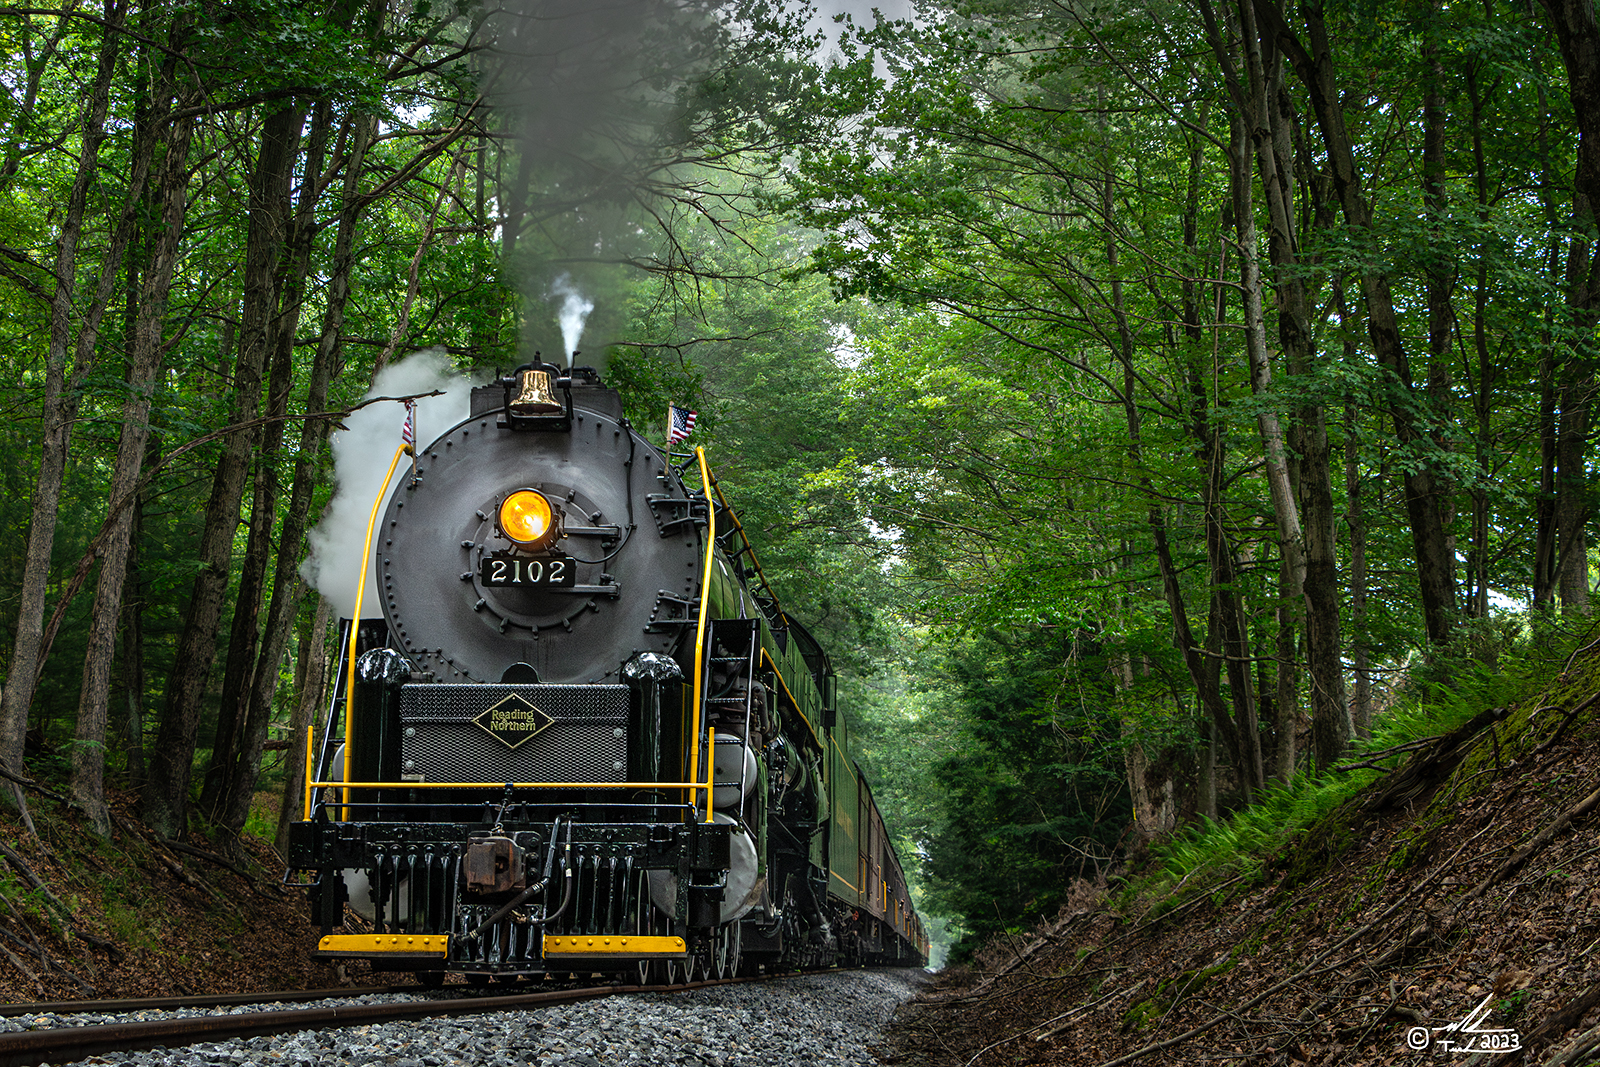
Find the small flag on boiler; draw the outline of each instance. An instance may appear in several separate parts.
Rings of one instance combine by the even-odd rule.
[[[412,469],[411,474],[413,488],[418,483],[420,476],[418,464],[419,460],[415,443],[415,402],[408,400],[406,404],[406,413],[401,432],[403,450],[412,457]]]
[[[691,434],[694,429],[696,420],[696,412],[669,403],[669,409],[667,439],[669,446],[685,439]]]

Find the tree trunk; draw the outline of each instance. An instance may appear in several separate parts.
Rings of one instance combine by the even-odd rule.
[[[1490,507],[1488,488],[1494,475],[1492,454],[1495,445],[1493,428],[1494,396],[1498,376],[1496,363],[1490,352],[1488,317],[1489,293],[1489,250],[1480,238],[1474,281],[1472,324],[1472,351],[1476,361],[1473,394],[1475,428],[1475,456],[1479,479],[1470,492],[1472,507],[1470,538],[1467,613],[1474,618],[1487,618],[1489,609]],[[1469,62],[1466,69],[1478,223],[1485,234],[1490,230],[1490,191],[1483,137],[1483,100],[1475,62]]]
[[[1147,753],[1138,716],[1125,704],[1119,719],[1123,744],[1124,765],[1131,803],[1135,832],[1145,842],[1170,832],[1178,825],[1176,782],[1169,766],[1158,769]],[[1117,687],[1127,694],[1133,689],[1137,673],[1131,653],[1123,652],[1112,658],[1111,669]]]
[[[1209,643],[1227,677],[1237,740],[1236,765],[1247,800],[1260,790],[1265,781],[1255,692],[1250,679],[1251,651],[1247,616],[1238,586],[1237,560],[1226,530],[1223,499],[1226,448],[1221,413],[1212,410],[1207,372],[1215,370],[1216,348],[1224,319],[1224,301],[1219,287],[1214,309],[1212,367],[1202,364],[1200,347],[1191,344],[1184,370],[1189,396],[1187,429],[1193,442],[1211,583]],[[1225,253],[1219,257],[1218,279],[1225,271]],[[1235,221],[1224,218],[1224,227]]]
[[[240,431],[227,436],[208,500],[198,553],[200,563],[167,689],[168,696],[140,810],[145,823],[164,836],[180,838],[187,832],[188,793],[204,691],[215,655],[215,636],[227,591],[232,549],[249,462],[258,431]],[[259,153],[250,182],[250,218],[242,283],[244,295],[239,350],[234,371],[235,423],[247,423],[258,415],[270,317],[276,309],[274,274],[284,239],[288,193],[304,109],[292,104],[269,114],[264,121]]]
[[[319,596],[315,612],[300,640],[296,685],[296,701],[289,725],[289,753],[285,773],[284,791],[274,843],[280,856],[287,855],[289,826],[303,817],[303,810],[308,737],[311,725],[323,704],[327,670],[327,632],[331,612],[328,601]]]
[[[1331,764],[1346,751],[1353,729],[1344,691],[1331,459],[1323,406],[1306,401],[1296,411],[1294,440],[1299,457],[1298,477],[1291,479],[1285,462],[1281,490],[1271,468],[1273,437],[1281,454],[1283,438],[1274,425],[1262,424],[1286,580],[1279,592],[1285,606],[1279,615],[1291,624],[1303,609],[1311,692],[1314,757],[1319,768]],[[1277,311],[1277,336],[1291,376],[1308,377],[1314,373],[1317,351],[1312,329],[1312,302],[1306,289],[1295,230],[1293,124],[1292,104],[1283,86],[1281,55],[1270,32],[1260,32],[1250,0],[1241,0],[1236,9],[1243,70],[1236,65],[1207,0],[1199,2],[1236,111],[1248,129],[1269,218],[1269,249]],[[1280,734],[1275,775],[1292,774],[1297,703],[1281,693],[1278,711]],[[1235,144],[1232,187],[1236,214],[1251,208],[1250,175],[1239,148]],[[1263,328],[1259,356],[1251,350],[1252,386],[1259,395],[1271,382]],[[1259,298],[1252,302],[1248,285],[1245,290],[1247,341],[1253,336]],[[1253,223],[1248,244],[1241,228],[1241,251],[1250,258],[1255,247]],[[1279,668],[1293,671],[1293,663],[1281,663]]]
[[[246,822],[258,775],[260,755],[270,721],[278,670],[305,586],[298,573],[299,559],[315,489],[316,464],[332,427],[320,419],[303,425],[289,505],[279,537],[273,590],[262,648],[248,695],[243,747],[227,780],[221,825],[237,834]],[[364,202],[358,194],[360,177],[372,133],[371,119],[357,118],[346,172],[344,202],[335,243],[333,275],[329,286],[322,333],[314,360],[306,401],[306,410],[322,410],[339,367],[339,335],[349,291],[354,231]],[[293,316],[287,308],[278,335],[281,353],[287,357],[299,308],[297,289],[290,294]],[[303,190],[297,230],[309,240],[314,202]],[[320,126],[314,122],[308,156],[320,162],[327,131],[325,118]],[[302,282],[309,267],[308,243],[299,247],[300,270],[295,274]]]
[[[1276,413],[1265,408],[1256,416],[1277,531],[1281,564],[1278,617],[1280,626],[1278,678],[1293,679],[1295,672],[1293,635],[1304,593],[1306,572],[1299,513],[1290,477],[1283,432]],[[1262,279],[1259,266],[1250,159],[1247,143],[1251,136],[1244,123],[1230,118],[1230,184],[1240,260],[1240,290],[1243,304],[1244,330],[1252,393],[1259,399],[1270,393],[1272,374],[1267,347]],[[1275,695],[1277,732],[1273,773],[1285,782],[1292,776],[1298,703],[1294,686],[1281,686]],[[1252,92],[1250,114],[1260,114],[1265,105],[1265,94]],[[1257,151],[1258,158],[1272,159],[1270,140]],[[1292,654],[1287,660],[1281,656],[1285,643]],[[1263,764],[1260,782],[1265,783],[1266,772]],[[1230,610],[1243,610],[1235,604]],[[1259,58],[1252,65],[1259,68]]]
[[[122,677],[125,706],[124,745],[127,778],[136,786],[144,779],[143,739],[143,706],[146,689],[144,650],[143,614],[146,605],[140,562],[142,551],[144,501],[141,493],[134,503],[123,608],[123,632]],[[149,466],[154,450],[147,450],[145,466]]]
[[[269,116],[264,124],[256,178],[251,191],[252,224],[246,252],[247,272],[253,269],[268,280],[258,299],[251,301],[248,286],[241,318],[241,363],[248,357],[257,384],[271,357],[267,417],[286,413],[292,364],[289,350],[278,351],[280,300],[295,283],[293,274],[300,261],[292,232],[290,186],[305,109],[294,105]],[[222,818],[223,797],[241,752],[248,746],[248,710],[259,643],[259,626],[278,498],[277,454],[282,438],[282,423],[271,423],[248,434],[249,461],[254,473],[247,547],[237,587],[220,704],[218,729],[201,795],[201,810],[212,822]],[[321,162],[308,162],[305,181],[314,186]],[[233,520],[236,525],[239,501],[233,501]]]
[[[1448,206],[1445,183],[1446,158],[1443,68],[1439,56],[1438,36],[1439,0],[1429,0],[1429,11],[1424,20],[1422,36],[1423,140],[1421,186],[1426,250],[1424,254],[1428,337],[1427,394],[1436,425],[1454,422],[1450,353],[1457,326],[1453,297],[1457,282],[1457,256],[1452,240],[1443,233]],[[1457,554],[1457,540],[1453,531],[1455,512],[1454,494],[1455,482],[1446,464],[1440,464],[1434,476],[1434,501],[1445,536],[1444,555],[1453,571]],[[1443,454],[1454,450],[1453,436],[1439,429],[1429,435],[1433,447]]]
[[[1587,240],[1575,239],[1569,258],[1566,289],[1567,328],[1571,330],[1572,352],[1562,376],[1560,429],[1557,445],[1554,578],[1565,611],[1589,612],[1588,561],[1585,528],[1590,512],[1584,466],[1596,380],[1595,324],[1600,318],[1600,241],[1596,241],[1596,210],[1600,205],[1600,27],[1592,0],[1541,0],[1557,34],[1568,77],[1569,94],[1580,133],[1574,195],[1574,223]]]
[[[1259,770],[1259,741],[1252,724],[1248,732],[1242,720],[1236,725],[1221,698],[1217,674],[1192,632],[1166,533],[1165,520],[1159,504],[1151,504],[1147,518],[1156,546],[1164,594],[1173,618],[1173,642],[1182,655],[1201,702],[1227,744],[1241,775],[1249,779],[1249,746],[1255,745],[1255,767]],[[1117,330],[1113,353],[1123,370],[1123,395],[1119,398],[1127,418],[1130,457],[1136,469],[1143,467],[1141,418],[1136,393],[1138,379],[1134,367],[1133,339],[1125,311],[1122,285],[1116,271],[1119,260],[1117,239],[1112,229],[1116,209],[1112,196],[1112,177],[1108,172],[1101,183],[1101,210],[1106,230],[1106,255],[1112,270],[1112,308]],[[1190,208],[1185,217],[1186,240],[1193,251],[1196,243],[1197,178],[1200,159],[1198,145],[1191,154]],[[1200,334],[1194,286],[1185,285],[1185,317],[1191,344]],[[1140,488],[1153,500],[1156,495],[1147,477],[1139,477]],[[1246,785],[1246,792],[1252,792],[1256,783]]]
[[[182,236],[187,205],[188,151],[194,123],[193,117],[174,121],[166,132],[164,157],[154,196],[161,213],[140,295],[118,448],[109,495],[110,500],[98,585],[90,620],[73,750],[70,792],[73,804],[85,811],[95,832],[105,838],[112,827],[104,798],[105,741],[112,666],[133,528],[134,500],[148,442],[151,399],[163,361],[163,323]]]
[[[1580,135],[1575,186],[1587,206],[1600,205],[1600,28],[1592,0],[1541,0],[1558,38],[1568,77],[1569,93]]]
[[[1257,14],[1305,86],[1325,144],[1333,190],[1347,225],[1358,230],[1371,230],[1372,218],[1344,119],[1322,8],[1303,1],[1300,9],[1306,23],[1310,51],[1289,27],[1273,0],[1254,0]],[[1408,520],[1417,567],[1418,585],[1428,639],[1435,647],[1447,644],[1452,633],[1456,603],[1454,560],[1437,501],[1438,488],[1432,464],[1408,464],[1403,475]],[[1397,439],[1404,447],[1426,449],[1432,444],[1416,414],[1430,406],[1416,390],[1393,302],[1388,274],[1370,264],[1362,271],[1361,282],[1374,356],[1399,389],[1389,411]]]
[[[127,8],[115,0],[106,0],[104,29],[97,70],[85,96],[85,110],[76,171],[58,234],[45,369],[39,476],[33,495],[31,519],[18,598],[19,604],[11,660],[0,702],[0,765],[20,776],[28,717],[37,685],[51,557],[73,421],[77,410],[77,393],[66,389],[68,350],[77,331],[79,353],[85,350],[84,340],[96,336],[100,317],[93,314],[89,322],[74,323],[76,305],[73,281],[77,274],[77,249],[81,238],[89,190],[96,179],[110,92]],[[23,805],[21,790],[13,784],[10,790],[19,806]],[[143,193],[130,186],[128,197],[135,202]],[[116,257],[108,257],[108,264],[115,274]],[[93,340],[86,347],[92,358]]]
[[[1349,534],[1349,589],[1352,635],[1350,650],[1353,685],[1350,701],[1351,718],[1355,736],[1366,739],[1371,737],[1371,677],[1366,629],[1368,592],[1367,535],[1363,501],[1357,405],[1348,403],[1345,412],[1345,519]],[[1333,283],[1333,301],[1342,322],[1351,322],[1343,279],[1336,276]],[[1353,365],[1356,356],[1355,345],[1346,333],[1343,358],[1347,365]]]
[[[259,656],[241,700],[243,723],[236,759],[226,765],[219,797],[221,826],[236,835],[247,822],[278,681],[278,671],[305,587],[297,571],[316,479],[316,465],[330,428],[324,420],[303,423],[289,506],[278,538],[273,585]],[[308,144],[307,163],[294,224],[289,269],[285,272],[283,308],[273,330],[274,362],[268,402],[273,413],[285,410],[292,383],[292,348],[302,306],[305,279],[309,273],[316,193],[315,177],[322,169],[331,111],[324,103],[318,107]],[[305,405],[307,411],[325,410],[333,371],[320,347],[313,365]],[[262,466],[269,476],[270,499],[277,498],[276,460],[284,433],[280,423],[267,426],[262,445]]]
[[[1600,306],[1586,291],[1590,288],[1587,279],[1575,278],[1569,287],[1568,310],[1576,340],[1562,375],[1557,453],[1555,522],[1556,534],[1555,580],[1563,612],[1582,614],[1589,613],[1588,556],[1585,530],[1591,510],[1587,492],[1589,479],[1586,466],[1593,397],[1596,384],[1592,354],[1595,313]],[[1600,254],[1595,255],[1596,266],[1585,265],[1592,272],[1600,275]],[[1573,259],[1590,260],[1581,250],[1574,248]],[[1587,243],[1574,239],[1575,247]]]
[[[1555,308],[1547,307],[1545,313],[1544,343],[1539,366],[1539,433],[1540,447],[1539,486],[1535,509],[1535,544],[1532,569],[1531,600],[1534,610],[1547,610],[1552,607],[1556,596],[1557,580],[1556,473],[1559,436],[1556,383],[1559,371],[1556,355],[1555,328]]]
[[[1299,722],[1299,673],[1296,654],[1296,618],[1289,601],[1280,596],[1278,611],[1278,633],[1276,650],[1276,702],[1273,723],[1275,742],[1270,775],[1280,783],[1288,784],[1294,776],[1297,752],[1297,733]],[[1280,587],[1290,580],[1287,561],[1280,558]],[[1312,719],[1314,737],[1316,718]]]
[[[219,799],[228,770],[238,757],[246,703],[256,652],[263,580],[267,564],[275,506],[275,491],[263,483],[273,477],[268,456],[257,454],[250,458],[253,490],[247,545],[236,589],[218,707],[218,716],[211,754],[203,780],[198,809],[205,820],[215,823],[220,817]]]
[[[1558,306],[1547,300],[1543,309],[1538,372],[1539,396],[1538,426],[1540,450],[1539,482],[1534,514],[1535,542],[1532,565],[1531,600],[1535,611],[1546,612],[1553,607],[1556,593],[1556,468],[1559,435],[1557,421],[1557,382],[1559,367],[1557,336]],[[1533,57],[1539,113],[1536,140],[1541,171],[1540,202],[1550,236],[1546,252],[1545,272],[1553,287],[1562,286],[1563,249],[1558,202],[1553,192],[1562,184],[1550,151],[1549,136],[1551,110],[1545,88],[1545,79],[1537,52]]]
[[[144,581],[141,564],[146,498],[142,485],[134,497],[122,622],[123,641],[122,668],[124,700],[126,707],[124,744],[127,776],[134,788],[141,787],[145,777],[144,748],[144,704],[147,688],[143,613],[146,606]],[[140,293],[143,279],[149,267],[148,240],[131,241],[125,255],[123,324],[125,359],[129,366],[134,363]],[[160,459],[159,437],[150,434],[144,468],[151,469]]]
[[[1135,740],[1126,740],[1124,750],[1125,772],[1129,786],[1136,834],[1146,841],[1168,834],[1177,827],[1179,813],[1175,779],[1168,769],[1157,769],[1146,752],[1143,744]]]
[[[1238,568],[1224,522],[1222,461],[1224,451],[1220,429],[1209,420],[1198,428],[1206,432],[1199,451],[1203,512],[1212,588],[1213,616],[1217,625],[1217,649],[1227,676],[1238,740],[1239,771],[1247,800],[1265,785],[1265,779],[1254,690],[1250,677],[1251,648],[1243,599],[1238,589]]]
[[[1314,761],[1318,768],[1326,768],[1346,753],[1355,730],[1344,682],[1336,510],[1334,502],[1332,459],[1325,406],[1309,399],[1296,409],[1294,441],[1299,458],[1298,494],[1301,503],[1305,662],[1309,679]],[[1309,379],[1315,374],[1319,352],[1313,333],[1313,302],[1301,273],[1303,266],[1294,234],[1292,104],[1283,84],[1281,64],[1274,49],[1268,76],[1267,104],[1272,130],[1271,156],[1275,165],[1268,200],[1271,223],[1271,251],[1278,308],[1278,335],[1291,377],[1306,380],[1300,391],[1306,398],[1317,395]],[[1311,205],[1314,215],[1324,214],[1321,203]]]
[[[1195,722],[1196,730],[1200,741],[1198,759],[1198,776],[1196,813],[1213,821],[1218,818],[1217,751],[1216,728],[1205,715],[1197,715]]]

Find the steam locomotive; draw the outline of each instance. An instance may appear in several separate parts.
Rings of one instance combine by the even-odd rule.
[[[662,452],[630,427],[619,396],[591,370],[533,362],[472,391],[470,416],[421,449],[368,532],[384,619],[351,627],[320,751],[308,760],[304,820],[292,825],[289,866],[309,895],[321,935],[315,957],[368,960],[376,970],[411,970],[430,985],[457,971],[476,983],[552,973],[619,973],[648,984],[839,964],[922,964],[928,943],[872,792],[854,760],[829,658],[769,587],[743,528],[699,451]]]

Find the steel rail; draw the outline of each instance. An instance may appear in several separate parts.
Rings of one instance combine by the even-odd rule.
[[[824,973],[828,970],[703,981],[678,985],[628,986],[620,984],[526,994],[268,1011],[80,1026],[64,1026],[0,1034],[0,1067],[31,1067],[35,1065],[70,1063],[109,1053],[210,1042],[429,1017],[447,1017],[561,1005],[608,996],[674,992]],[[138,1010],[126,1007],[139,1002],[123,1001],[123,1010]],[[268,994],[247,1002],[262,1002]]]
[[[418,993],[426,988],[412,982],[402,985],[363,987],[343,987],[331,989],[140,998],[89,1000],[70,1000],[0,1005],[0,1017],[17,1017],[26,1015],[55,1014],[119,1013],[149,1010],[166,1010],[233,1006],[245,1004],[290,1003],[381,994]]]

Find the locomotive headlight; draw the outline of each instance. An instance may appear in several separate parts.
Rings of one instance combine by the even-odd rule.
[[[501,533],[518,546],[525,548],[539,547],[550,539],[554,531],[554,511],[550,501],[542,494],[532,489],[522,489],[508,495],[499,507],[498,524]]]

